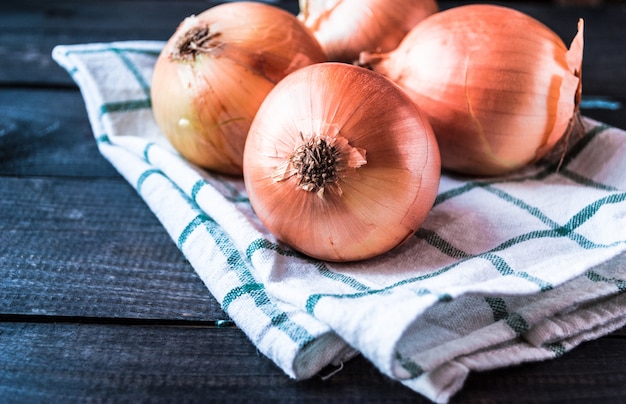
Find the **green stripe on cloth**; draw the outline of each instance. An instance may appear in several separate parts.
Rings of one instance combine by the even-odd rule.
[[[557,358],[563,356],[567,351],[567,350],[563,344],[559,343],[552,343],[547,345],[547,348],[551,350],[554,354],[555,358]]]
[[[319,294],[310,295],[306,302],[305,308],[307,312],[307,313],[312,314],[314,313],[315,309],[316,306],[321,299],[324,295]]]
[[[600,282],[612,284],[616,286],[620,292],[626,291],[626,281],[621,279],[611,278],[605,277],[601,275],[594,271],[589,271],[584,275],[589,279],[594,282]]]
[[[194,219],[190,221],[182,232],[179,236],[177,243],[177,248],[181,249],[191,234],[206,221],[210,220],[206,215],[202,214],[198,214]]]
[[[349,276],[329,270],[327,266],[322,261],[314,260],[302,254],[292,250],[286,250],[264,238],[259,238],[251,243],[246,250],[246,256],[250,261],[256,252],[264,249],[273,251],[283,256],[290,257],[297,257],[307,262],[317,269],[318,273],[325,277],[349,286],[357,290],[367,290],[369,287],[359,282],[355,279]]]
[[[486,259],[491,262],[501,275],[506,276],[514,275],[537,284],[543,291],[553,289],[551,284],[536,277],[531,276],[524,272],[515,272],[503,258],[493,253],[494,250],[485,252],[474,256],[457,248],[442,238],[436,233],[430,230],[425,229],[421,229],[416,232],[416,236],[423,239],[443,253],[453,258],[460,259],[457,264],[473,258],[481,258]],[[512,246],[517,243],[511,243]]]
[[[191,191],[191,195],[190,195],[192,200],[197,203],[197,196],[201,189],[207,184],[205,180],[199,180],[194,183],[194,184]]]
[[[600,183],[576,173],[568,170],[564,169],[559,171],[560,175],[571,180],[572,181],[585,186],[591,188],[608,191],[619,191],[616,187],[611,186]]]
[[[496,297],[485,297],[485,300],[491,309],[493,314],[494,322],[497,322],[504,319],[509,315],[506,303],[504,299]]]
[[[526,320],[519,314],[514,312],[513,313],[509,313],[506,302],[503,298],[495,297],[485,297],[484,299],[491,309],[493,314],[494,322],[503,321],[515,332],[516,336],[519,336],[529,330],[530,327]]]
[[[145,147],[143,153],[144,160],[149,163],[150,163],[149,154],[150,149],[155,146],[155,143],[151,142],[149,142]]]
[[[541,221],[545,224],[553,228],[560,226],[548,217],[539,209],[530,205],[521,199],[517,198],[498,188],[494,187],[490,185],[486,185],[481,188],[487,191],[512,204],[526,211]]]
[[[582,225],[596,214],[603,206],[618,203],[624,202],[626,199],[626,192],[622,193],[612,194],[597,200],[587,206],[571,218],[568,222],[564,227],[573,231],[575,229]]]
[[[403,357],[399,352],[396,352],[395,356],[397,360],[400,364],[409,374],[411,378],[416,378],[422,375],[424,371],[422,367],[411,359]]]
[[[100,108],[100,115],[104,115],[109,113],[133,111],[143,109],[147,109],[151,108],[151,101],[148,97],[148,99],[142,99],[125,101],[115,102],[111,102],[102,104]]]
[[[488,252],[478,255],[482,258],[489,260],[496,269],[501,275],[506,276],[514,275],[516,273],[505,260],[501,257],[497,255],[490,252]]]
[[[315,308],[316,306],[322,298],[327,297],[342,299],[356,299],[369,296],[385,294],[390,292],[397,287],[409,284],[409,280],[405,280],[383,288],[377,289],[370,289],[363,291],[351,293],[327,293],[313,294],[308,297],[305,306],[306,311],[311,314],[314,314]],[[432,292],[425,288],[420,288],[413,292],[418,296],[422,296],[432,294]],[[451,300],[451,296],[446,293],[437,296],[437,300],[440,301],[447,302]]]
[[[514,275],[522,279],[524,279],[530,282],[534,283],[539,286],[541,291],[543,292],[548,291],[553,289],[553,285],[537,277],[531,275],[523,271],[515,271]]]
[[[245,296],[252,297],[257,307],[270,319],[271,323],[288,336],[293,342],[302,348],[316,339],[303,327],[291,320],[287,313],[282,312],[272,302],[266,292],[264,285],[256,282],[245,261],[237,249],[232,243],[229,237],[213,219],[204,213],[200,213],[191,221],[180,234],[177,244],[182,252],[185,243],[193,231],[201,227],[205,228],[219,249],[226,258],[228,265],[237,275],[242,284],[227,292],[221,306],[228,312],[229,306],[238,298]],[[193,204],[190,198],[187,203]],[[197,209],[196,205],[191,206]]]
[[[144,171],[139,177],[136,184],[136,190],[140,195],[142,191],[142,187],[147,178],[148,178],[152,175],[156,174],[159,175],[163,175],[162,171],[157,169],[151,169]]]
[[[251,283],[239,286],[232,289],[227,293],[223,299],[222,304],[223,309],[227,311],[231,303],[236,300],[240,297],[247,295],[253,298],[257,306],[259,306],[270,303],[268,296],[264,293],[265,286],[260,283]]]
[[[249,203],[249,199],[246,195],[242,195],[231,183],[221,178],[214,174],[207,172],[207,173],[211,178],[211,183],[203,179],[199,180],[193,185],[191,193],[191,197],[194,202],[197,202],[197,196],[201,189],[208,185],[210,185],[217,188],[216,184],[220,186],[218,187],[227,191],[227,195],[222,192],[222,196],[231,202],[236,203]]]
[[[529,325],[523,317],[517,313],[512,313],[507,316],[505,320],[508,326],[515,332],[516,336],[519,336],[528,331]]]
[[[95,139],[97,143],[102,143],[111,144],[111,141],[109,136],[107,135],[109,134],[102,134],[98,136]]]
[[[133,62],[126,56],[126,51],[119,48],[110,48],[120,59],[135,78],[146,96],[150,97],[150,84],[146,81],[141,72]]]
[[[425,241],[432,246],[436,248],[443,253],[448,256],[456,259],[471,258],[471,254],[465,252],[452,245],[452,244],[442,238],[435,232],[431,230],[423,228],[419,228],[415,235],[417,237]]]

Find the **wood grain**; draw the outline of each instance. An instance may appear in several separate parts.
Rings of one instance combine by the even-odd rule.
[[[78,324],[37,324],[9,323],[0,325],[0,338],[4,348],[0,356],[2,371],[0,379],[0,396],[13,398],[17,402],[37,401],[42,397],[54,402],[106,400],[115,392],[116,401],[143,401],[148,396],[157,401],[206,402],[220,397],[232,402],[263,397],[263,401],[324,400],[333,397],[365,397],[377,401],[392,399],[410,400],[417,403],[427,402],[405,387],[380,375],[362,357],[346,365],[345,370],[327,382],[317,378],[302,382],[291,380],[267,358],[261,356],[243,333],[236,328],[139,326]]]
[[[49,57],[54,46],[62,44],[142,39],[166,40],[183,17],[203,10],[218,2],[199,0],[143,0],[135,1],[23,0],[0,2],[0,346],[0,396],[3,402],[163,401],[168,402],[250,401],[262,398],[274,402],[314,401],[334,402],[428,402],[424,398],[380,374],[365,358],[357,357],[327,381],[317,377],[301,382],[293,381],[254,348],[243,332],[233,325],[140,197],[98,152],[79,91],[68,74]],[[626,398],[626,328],[584,344],[558,359],[470,375],[465,387],[451,403],[522,402],[623,402]],[[555,6],[547,2],[500,2],[523,10],[553,28],[568,44],[579,16],[586,19],[584,78],[585,97],[602,97],[619,108],[584,109],[583,114],[626,129],[626,51],[622,39],[626,10],[623,4],[590,8]],[[290,0],[278,4],[295,13],[298,1]],[[441,1],[443,9],[463,2]]]
[[[268,359],[260,355],[241,331],[231,327],[221,328],[206,326],[117,325],[66,323],[44,324],[11,322],[0,324],[0,337],[3,347],[0,357],[0,396],[16,403],[39,401],[44,397],[48,402],[89,401],[108,401],[114,395],[115,401],[134,402],[138,401],[165,402],[249,401],[262,398],[264,402],[292,402],[301,400],[331,402],[399,402],[426,403],[430,402],[399,383],[382,376],[363,356],[353,359],[331,378],[324,380],[320,377],[298,382],[290,379]],[[488,372],[471,374],[464,388],[450,403],[575,402],[618,402],[626,396],[626,370],[623,365],[626,349],[625,338],[609,337],[587,343],[556,361],[526,364]]]
[[[119,177],[118,173],[99,153],[88,121],[83,99],[76,88],[55,90],[35,88],[0,88],[0,176],[91,177]]]
[[[3,275],[0,291],[0,302],[4,314],[24,314],[102,317],[212,320],[228,318],[211,295],[154,216],[131,187],[123,179],[14,178],[0,177],[0,261]]]

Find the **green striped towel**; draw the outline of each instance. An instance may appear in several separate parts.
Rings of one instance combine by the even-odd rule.
[[[582,342],[605,334],[626,324],[626,237],[626,132],[583,117],[584,132],[559,163],[542,162],[505,178],[477,181],[443,175],[436,203],[422,228],[406,244],[380,257],[363,262],[338,264],[309,259],[278,243],[257,220],[247,199],[243,182],[201,170],[182,159],[164,139],[151,115],[149,91],[152,69],[163,43],[143,41],[60,46],[53,50],[53,58],[70,73],[82,91],[99,150],[137,190],[224,309],[263,354],[272,359],[287,375],[299,379],[309,378],[331,363],[338,365],[360,352],[383,373],[436,402],[446,402],[461,388],[469,372],[559,357]]]

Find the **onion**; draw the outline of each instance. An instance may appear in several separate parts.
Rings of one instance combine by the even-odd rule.
[[[357,66],[341,63],[328,62],[309,66],[287,76],[270,92],[260,108],[252,124],[244,152],[244,181],[252,207],[265,227],[281,241],[312,257],[330,261],[351,261],[369,258],[390,250],[411,236],[423,222],[433,205],[440,179],[440,162],[437,144],[428,121],[400,88],[379,74]]]
[[[394,49],[413,26],[426,17],[438,11],[438,6],[436,0],[299,0],[300,12],[298,16],[313,33],[321,44],[330,60],[352,62],[358,60],[360,51],[370,51],[385,52]]]
[[[227,174],[241,175],[244,143],[249,127],[261,102],[278,81],[291,72],[310,64],[325,61],[326,57],[318,42],[295,16],[277,7],[255,2],[239,2],[219,5],[184,20],[162,50],[154,69],[151,92],[153,112],[158,125],[176,149],[191,162],[208,169]]]
[[[439,143],[443,168],[465,174],[487,176],[505,174],[539,159],[551,150],[560,139],[571,132],[572,124],[577,116],[582,87],[581,74],[583,39],[583,21],[579,20],[579,30],[568,50],[562,40],[547,27],[524,13],[505,7],[490,5],[467,5],[449,9],[428,17],[416,26],[396,49],[387,53],[378,54],[365,52],[361,54],[360,62],[383,74],[402,87],[427,115]]]

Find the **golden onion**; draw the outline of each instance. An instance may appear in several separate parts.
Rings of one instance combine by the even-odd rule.
[[[440,180],[440,162],[438,148],[430,125],[418,108],[399,87],[379,74],[357,66],[339,63],[323,63],[309,66],[287,76],[268,94],[251,126],[244,153],[244,181],[252,207],[265,227],[281,241],[312,257],[330,261],[351,261],[369,258],[386,252],[399,245],[413,234],[426,218],[435,200]]]
[[[442,166],[446,169],[469,175],[488,176],[504,174],[536,161],[548,153],[562,137],[568,134],[577,115],[582,88],[581,73],[583,42],[583,21],[579,20],[579,30],[569,50],[557,34],[538,21],[523,13],[506,7],[480,4],[455,7],[430,16],[415,26],[398,47],[389,53],[362,52],[360,62],[383,74],[401,86],[426,114],[434,130],[441,152]]]
[[[426,17],[438,11],[438,6],[436,0],[299,0],[300,11],[298,16],[313,33],[322,46],[330,60],[335,61],[352,62],[358,60],[360,52],[365,51],[385,52],[394,49],[411,28]]]
[[[241,175],[244,143],[251,123],[261,102],[278,81],[291,72],[310,64],[325,61],[326,57],[318,42],[295,16],[275,6],[253,2],[235,2],[213,7],[196,16],[186,18],[164,47],[156,63],[152,80],[151,93],[153,112],[158,125],[176,149],[191,162],[208,169],[227,174]]]

